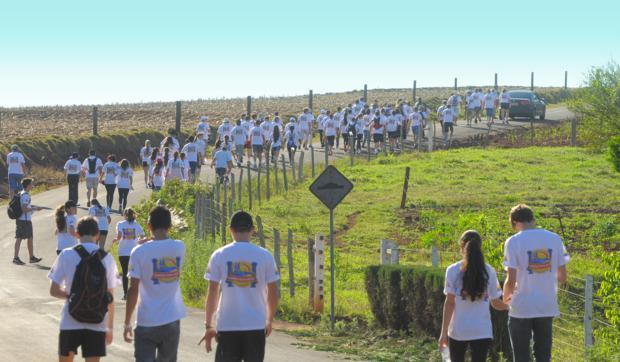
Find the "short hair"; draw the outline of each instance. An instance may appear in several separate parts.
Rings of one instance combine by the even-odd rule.
[[[170,211],[166,207],[162,206],[156,206],[150,210],[148,221],[148,224],[150,224],[152,229],[170,229],[172,225],[172,220]]]
[[[94,217],[90,216],[86,216],[79,219],[76,226],[76,230],[79,236],[97,236],[99,233],[99,228],[98,221]]]
[[[31,178],[25,178],[21,181],[21,185],[24,189],[33,183],[34,180]]]
[[[531,208],[524,204],[518,204],[511,209],[509,219],[511,223],[528,223],[534,221],[534,214]]]
[[[252,216],[248,213],[244,211],[238,211],[231,217],[230,224],[231,229],[237,232],[249,232],[254,228]]]
[[[96,155],[96,151],[93,149],[92,148],[89,152],[90,157],[91,156],[95,156]]]

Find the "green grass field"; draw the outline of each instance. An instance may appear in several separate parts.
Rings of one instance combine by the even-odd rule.
[[[620,179],[603,155],[576,148],[549,148],[536,147],[515,149],[466,149],[382,157],[368,163],[358,160],[356,166],[350,167],[346,159],[335,164],[355,185],[354,190],[336,210],[336,316],[346,325],[372,325],[372,318],[364,286],[363,268],[379,262],[379,244],[382,239],[396,240],[403,249],[400,259],[402,264],[413,263],[430,264],[430,248],[435,244],[440,250],[442,267],[459,260],[457,239],[464,230],[476,228],[483,236],[487,261],[500,270],[503,242],[512,232],[507,220],[510,208],[518,203],[527,203],[535,209],[539,225],[562,235],[573,260],[569,264],[569,275],[581,278],[590,273],[599,282],[606,269],[599,256],[611,250],[617,250],[620,244]],[[268,249],[273,250],[272,229],[279,229],[284,239],[288,228],[294,232],[294,268],[296,295],[293,299],[288,294],[289,278],[285,244],[282,248],[282,298],[280,318],[295,322],[310,323],[326,319],[313,313],[308,305],[306,239],[318,233],[328,234],[328,212],[308,190],[311,179],[290,188],[286,195],[276,195],[251,211],[263,218]],[[186,292],[196,306],[201,304],[205,284],[197,279],[206,265],[205,255],[197,255],[198,260],[192,268],[193,275],[186,277]],[[164,194],[164,201],[191,212],[192,203],[179,193],[193,194],[187,189],[174,189],[174,197]],[[399,209],[406,166],[412,167],[406,209]],[[565,338],[581,343],[580,324],[567,322],[563,326],[576,333]],[[352,338],[349,350],[364,355],[367,349]],[[578,279],[571,279],[570,290],[579,293],[584,288]],[[202,254],[212,250],[212,246],[199,243]],[[325,301],[329,301],[329,274],[327,273]],[[329,306],[327,302],[324,316],[329,316]],[[331,344],[333,349],[342,350],[343,346],[336,348],[337,342]],[[329,340],[323,340],[323,348],[330,345]],[[325,268],[329,271],[329,257]]]

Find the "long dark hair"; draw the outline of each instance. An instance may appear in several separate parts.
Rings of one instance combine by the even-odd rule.
[[[159,151],[157,148],[153,148],[152,152],[150,156],[151,161],[153,161],[153,162],[157,160]]]
[[[274,142],[276,142],[280,140],[280,131],[278,126],[275,126],[274,129],[273,134],[273,138]]]
[[[476,300],[484,297],[488,287],[488,276],[484,256],[482,252],[482,240],[480,234],[474,230],[468,230],[463,233],[460,239],[460,244],[463,255],[463,262],[461,268],[463,275],[463,285],[461,295],[464,298],[470,298],[472,302]]]
[[[55,209],[55,220],[57,231],[60,233],[65,232],[67,227],[66,222],[66,217],[65,213],[66,211],[64,203]]]
[[[124,211],[124,216],[129,223],[133,223],[135,221],[136,217],[136,215],[133,209],[131,208],[126,208]]]
[[[168,147],[165,147],[164,150],[164,157],[163,155],[164,164],[168,165],[170,151]]]
[[[155,174],[159,175],[160,171],[163,167],[163,161],[161,159],[157,159],[156,162],[156,164],[154,170],[154,174]]]
[[[120,166],[123,170],[127,170],[129,167],[129,163],[127,159],[123,159],[120,163]]]

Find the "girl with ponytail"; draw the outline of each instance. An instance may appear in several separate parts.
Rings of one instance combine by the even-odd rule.
[[[70,200],[57,207],[55,211],[55,215],[56,231],[55,231],[57,242],[57,256],[64,249],[72,247],[76,245],[78,236],[76,232],[76,226],[77,220],[76,216],[77,210],[77,206],[75,202]]]
[[[133,209],[127,208],[123,212],[124,220],[119,222],[116,227],[116,238],[114,239],[114,243],[118,243],[118,256],[122,271],[122,279],[124,295],[122,300],[126,300],[128,285],[128,276],[127,278],[129,260],[131,252],[138,243],[138,240],[144,237],[144,230],[136,220],[136,215]]]
[[[439,344],[440,349],[448,349],[451,361],[456,362],[465,361],[465,353],[468,347],[471,349],[472,362],[486,361],[488,351],[493,337],[489,303],[497,310],[505,310],[509,307],[502,302],[500,286],[495,271],[490,265],[486,264],[482,250],[482,239],[478,232],[469,230],[462,234],[459,243],[463,260],[449,266],[446,271],[444,293],[446,297],[444,304],[442,328]]]

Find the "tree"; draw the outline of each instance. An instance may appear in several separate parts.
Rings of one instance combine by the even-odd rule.
[[[616,63],[612,61],[605,66],[594,67],[587,73],[585,87],[579,89],[575,97],[569,101],[569,108],[577,114],[580,119],[580,138],[586,145],[599,150],[604,150],[607,146],[612,137],[620,135],[620,66]]]

